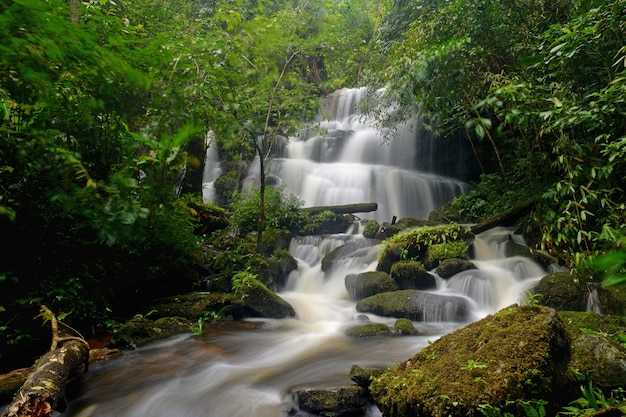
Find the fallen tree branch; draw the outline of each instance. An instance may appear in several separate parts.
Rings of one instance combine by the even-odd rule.
[[[40,358],[36,363],[33,370],[15,396],[12,402],[1,416],[4,417],[51,417],[53,412],[64,392],[67,382],[74,371],[86,372],[89,355],[89,344],[81,337],[60,335],[57,318],[47,307],[42,306],[44,317],[50,319],[52,328],[52,338],[51,349]]]
[[[471,229],[474,234],[477,234],[498,226],[509,226],[513,224],[522,217],[529,213],[537,200],[533,199],[503,212],[481,223],[471,226]]]
[[[378,206],[376,202],[369,203],[358,203],[342,205],[326,206],[320,206],[304,208],[302,209],[311,214],[316,214],[327,210],[339,215],[346,214],[358,213],[367,212],[372,212],[377,210]]]

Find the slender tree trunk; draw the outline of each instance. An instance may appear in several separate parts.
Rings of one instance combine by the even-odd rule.
[[[70,0],[70,18],[72,22],[73,23],[78,24],[80,20],[80,12],[79,1],[81,0]]]
[[[258,253],[262,250],[262,244],[263,232],[265,225],[265,191],[266,187],[265,168],[265,161],[264,154],[261,148],[257,146],[257,150],[259,154],[260,164],[260,172],[259,207],[259,215],[257,223],[257,238],[256,247]]]

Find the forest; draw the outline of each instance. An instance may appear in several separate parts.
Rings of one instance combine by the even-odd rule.
[[[598,282],[617,286],[626,280],[626,70],[626,2],[619,0],[280,0],[7,0],[0,5],[0,330],[2,373],[11,369],[10,354],[48,343],[49,333],[36,321],[42,304],[85,335],[113,329],[154,298],[198,289],[201,277],[210,274],[236,294],[233,276],[256,275],[268,256],[266,240],[328,220],[328,212],[313,220],[301,207],[300,202],[266,186],[262,168],[278,136],[291,135],[316,115],[321,99],[339,88],[367,86],[371,94],[359,105],[384,131],[399,121],[422,115],[439,140],[470,143],[481,172],[472,191],[453,200],[446,208],[449,217],[477,223],[521,206],[529,207],[519,226],[535,248],[546,252],[569,270],[575,283]],[[216,145],[230,169],[218,204],[206,204],[201,200],[205,149]],[[260,186],[253,196],[241,192],[242,173],[256,156],[261,160]]]

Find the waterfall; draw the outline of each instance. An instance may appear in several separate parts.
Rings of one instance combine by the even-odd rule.
[[[469,185],[461,179],[436,174],[433,154],[439,140],[421,129],[418,120],[396,126],[390,138],[386,139],[373,127],[374,123],[358,113],[357,104],[366,94],[367,88],[339,90],[328,97],[323,104],[315,124],[308,126],[292,137],[284,138],[275,146],[276,151],[267,164],[267,175],[274,183],[284,185],[290,193],[300,198],[306,207],[371,202],[378,202],[378,211],[360,216],[380,221],[390,221],[392,217],[413,217],[425,219],[431,211],[470,189]],[[258,158],[248,172],[248,186],[258,183]],[[441,142],[450,153],[451,144]],[[455,153],[463,146],[457,143]]]
[[[210,131],[206,134],[205,143],[206,151],[203,176],[203,185],[202,189],[203,193],[203,201],[208,202],[215,202],[216,200],[214,183],[221,174],[222,172],[217,145],[214,133]]]

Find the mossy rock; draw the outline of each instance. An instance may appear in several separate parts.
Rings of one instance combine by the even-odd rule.
[[[532,292],[538,296],[539,302],[543,305],[554,308],[559,311],[584,311],[586,308],[586,303],[588,295],[586,289],[574,282],[574,278],[570,274],[570,272],[558,272],[544,276]]]
[[[364,338],[390,335],[392,332],[390,328],[386,325],[381,323],[370,323],[355,327],[350,329],[346,332],[347,336],[357,338]]]
[[[139,346],[179,334],[185,333],[190,331],[192,323],[188,318],[180,317],[163,317],[155,320],[151,320],[142,316],[136,316],[121,326],[115,334],[109,345],[111,347],[118,347],[125,348]]]
[[[232,202],[235,191],[239,189],[239,176],[238,171],[234,170],[232,171],[226,172],[218,177],[214,183],[215,190],[216,194],[216,202],[219,206],[224,207],[228,207]]]
[[[419,260],[430,246],[443,243],[458,242],[465,242],[467,245],[473,241],[474,236],[469,227],[458,225],[460,224],[452,224],[448,225],[425,227],[403,231],[387,239],[382,242],[378,260],[379,261],[377,269],[390,273],[391,266],[402,259],[406,260]]]
[[[379,242],[369,239],[354,239],[356,240],[351,240],[327,253],[321,260],[321,270],[326,273],[331,272],[333,269],[337,260],[342,260],[347,257],[362,256],[367,259],[368,253],[372,251],[372,248]],[[371,255],[373,262],[374,260],[375,253]]]
[[[369,271],[357,274],[350,274],[345,277],[345,286],[352,301],[356,301],[379,293],[398,290],[399,288],[395,281],[386,273],[378,271]]]
[[[372,239],[376,238],[376,234],[380,226],[379,225],[375,220],[367,220],[365,224],[363,232],[363,236],[366,238]]]
[[[418,261],[408,261],[404,262],[397,262],[392,265],[390,275],[393,279],[400,289],[416,289],[421,290],[434,289],[436,286],[436,278],[426,270],[423,264]]]
[[[600,303],[600,308],[604,314],[617,315],[626,315],[626,288],[622,286],[604,286],[598,288],[598,296]]]
[[[478,409],[479,404],[489,404],[513,415],[525,415],[524,411],[515,408],[515,402],[541,398],[561,400],[564,405],[573,399],[559,397],[559,393],[570,358],[569,336],[560,318],[554,309],[538,306],[513,306],[443,336],[407,361],[386,372],[370,384],[370,392],[375,403],[386,417],[464,416],[481,414]]]
[[[370,313],[386,317],[405,318],[415,321],[450,321],[463,322],[469,318],[470,307],[467,298],[457,296],[436,294],[417,290],[402,290],[398,291],[381,293],[358,301],[356,305],[357,312]]]
[[[238,298],[231,294],[219,293],[194,293],[190,294],[183,294],[156,300],[146,314],[147,318],[156,319],[164,317],[182,317],[194,321],[201,317],[206,311],[221,311],[225,308],[232,305],[237,302]]]
[[[506,257],[520,256],[528,258],[540,264],[545,268],[549,267],[552,264],[557,260],[542,252],[534,250],[527,246],[517,243],[513,241],[508,241],[510,242],[506,242],[505,247],[504,253]]]
[[[367,391],[363,388],[355,385],[350,386],[328,387],[297,389],[293,394],[297,401],[299,410],[311,415],[327,417],[352,417],[364,415],[368,397]]]
[[[608,390],[615,389],[619,389],[626,386],[626,351],[622,348],[614,341],[602,334],[585,333],[578,336],[572,343],[572,360],[570,364],[570,369],[575,369],[577,374],[572,377],[573,383],[578,381],[577,375],[584,375],[584,379],[592,382],[594,386]]]
[[[471,270],[478,269],[476,265],[470,261],[466,259],[450,258],[442,261],[437,267],[435,273],[440,277],[446,279],[451,277],[459,273],[467,270]]]
[[[613,335],[620,333],[626,333],[626,318],[622,316],[599,314],[591,312],[573,311],[559,311],[559,315],[573,339],[590,330]]]
[[[442,261],[453,258],[466,260],[469,258],[468,253],[468,247],[464,241],[457,241],[455,242],[435,244],[430,246],[423,257],[423,263],[426,269],[430,270],[437,267]]]
[[[353,381],[359,386],[368,389],[370,384],[372,380],[380,376],[384,373],[385,369],[375,368],[363,368],[356,364],[351,367],[349,374],[349,378]]]
[[[400,318],[395,321],[394,326],[396,333],[403,335],[417,335],[418,331],[410,320],[405,318]]]
[[[287,282],[287,279],[290,273],[298,269],[298,264],[295,258],[286,250],[276,250],[268,260],[268,269],[273,276],[273,280],[276,284],[278,289],[284,288]]]
[[[243,293],[242,303],[245,315],[248,317],[274,318],[295,317],[295,311],[290,304],[257,280],[250,280],[245,283],[244,287],[240,289]]]
[[[262,237],[261,250],[262,253],[268,255],[272,254],[274,251],[282,249],[287,250],[292,236],[290,232],[286,230],[278,229],[268,229],[263,231]]]

